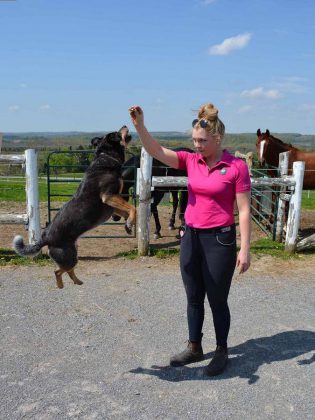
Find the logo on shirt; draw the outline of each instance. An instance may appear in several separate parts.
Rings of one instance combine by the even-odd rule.
[[[222,175],[225,175],[227,171],[227,169],[226,168],[222,168],[220,171],[221,176]]]

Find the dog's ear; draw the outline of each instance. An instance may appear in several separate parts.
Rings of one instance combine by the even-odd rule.
[[[101,137],[95,137],[91,139],[91,145],[96,148],[97,147],[99,143],[102,139]]]
[[[257,131],[257,135],[258,137],[261,136],[261,132],[260,127]]]
[[[105,138],[106,140],[106,141],[114,143],[120,143],[122,141],[122,137],[120,133],[118,132],[110,132],[112,133],[108,133]]]

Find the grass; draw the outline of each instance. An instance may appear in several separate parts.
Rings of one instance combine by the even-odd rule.
[[[284,245],[273,241],[267,238],[263,238],[255,241],[251,244],[251,254],[260,257],[267,255],[284,260],[295,259],[315,254],[315,249],[306,250],[298,253],[289,253],[284,250]],[[21,265],[31,266],[29,265],[42,266],[49,265],[51,261],[47,254],[41,254],[33,258],[18,256],[13,250],[2,248],[0,248],[0,266]],[[158,249],[150,248],[149,257],[156,256],[154,257],[161,259],[166,259],[175,256],[179,256],[180,252],[180,248],[160,248]],[[133,249],[133,250],[116,254],[117,257],[123,257],[132,260],[139,258],[137,249]]]
[[[162,248],[158,249],[150,248],[149,253],[149,257],[154,256],[161,259],[167,258],[173,256],[179,256],[180,252],[178,248]],[[124,257],[130,260],[134,260],[134,259],[138,258],[138,253],[137,248],[133,250],[116,254],[117,257]]]
[[[263,238],[253,242],[251,245],[251,253],[258,256],[268,255],[286,260],[290,259],[299,258],[303,256],[315,254],[315,249],[306,250],[302,252],[294,253],[290,253],[284,250],[284,244],[282,243],[275,242],[268,238]]]
[[[0,201],[14,201],[21,202],[25,201],[25,183],[24,179],[11,178],[9,177],[5,179],[0,179]],[[50,183],[50,193],[55,195],[62,194],[68,194],[72,196],[78,186],[79,182],[64,182],[60,183]],[[308,191],[303,191],[302,200],[302,209],[315,210],[315,190]],[[48,196],[46,179],[41,178],[39,181],[39,197],[41,202],[46,202]],[[82,174],[78,173],[72,173],[70,174],[66,173],[57,176],[62,177],[67,177],[71,178],[78,177],[82,177]],[[57,196],[52,198],[53,201],[67,201],[70,197]],[[169,202],[162,201],[161,205],[169,205]]]
[[[26,198],[25,189],[25,182],[23,179],[19,180],[15,179],[8,179],[6,180],[0,179],[0,201],[8,201],[25,202]],[[79,183],[66,183],[53,183],[50,187],[51,189],[50,194],[68,194],[72,196],[77,188]],[[47,184],[45,180],[39,180],[39,199],[43,202],[47,202],[48,193],[47,192]],[[71,197],[53,197],[60,201],[67,201]]]
[[[284,244],[282,243],[275,242],[270,239],[266,238],[262,238],[253,242],[251,245],[251,254],[259,256],[268,255],[286,260],[290,259],[291,258],[295,258],[297,254],[291,254],[285,251],[284,246]]]
[[[302,209],[306,209],[313,210],[315,209],[315,190],[312,190],[308,191],[303,191],[302,196]]]
[[[116,256],[119,257],[124,257],[130,260],[134,260],[134,259],[138,258],[138,253],[137,249],[132,249],[134,250],[123,252],[117,253]]]
[[[267,255],[285,260],[300,258],[304,256],[311,255],[315,255],[315,249],[306,250],[302,252],[296,253],[288,253],[284,248],[284,244],[279,243],[267,238],[263,238],[252,242],[251,247],[251,254],[259,257]],[[179,256],[180,252],[180,248],[162,248],[158,249],[150,248],[149,256],[154,256],[161,259],[165,259],[169,257],[175,256]],[[124,257],[131,260],[138,258],[137,250],[135,248],[134,250],[117,254],[118,257]]]
[[[26,257],[22,257],[18,255],[12,250],[4,248],[0,248],[0,266],[13,265],[32,265],[41,266],[50,265],[51,261],[48,255],[41,254],[33,258]],[[177,256],[179,255],[179,249],[173,248],[156,249],[150,248],[150,256],[155,256],[158,258],[164,259],[174,255]],[[133,260],[138,258],[138,253],[137,249],[125,252],[121,252],[116,255],[118,257],[124,257],[129,260]]]
[[[151,254],[157,257],[157,258],[164,259],[173,256],[179,256],[180,252],[180,249],[178,248],[164,248],[160,249],[153,250],[155,249],[153,249],[149,251],[153,253]]]
[[[25,265],[27,266],[32,265],[39,266],[43,266],[51,264],[51,261],[48,255],[42,254],[37,255],[37,256],[32,258],[28,257],[22,257],[18,255],[12,250],[4,248],[0,248],[0,266]]]

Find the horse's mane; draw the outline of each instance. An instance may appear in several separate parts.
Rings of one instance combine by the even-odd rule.
[[[278,144],[278,145],[290,150],[298,150],[299,152],[299,149],[291,144],[292,143],[286,143],[284,142],[280,139],[276,137],[271,134],[270,133],[268,129],[265,134],[266,135],[268,139],[272,140],[274,143]]]
[[[269,139],[273,139],[271,140],[281,145],[289,147],[293,147],[292,144],[286,143],[284,142],[280,139],[272,135],[269,135]]]
[[[272,141],[273,141],[279,145],[289,150],[299,150],[297,151],[301,150],[299,149],[291,144],[292,143],[286,143],[282,141],[282,140],[271,135],[268,137],[272,139]]]

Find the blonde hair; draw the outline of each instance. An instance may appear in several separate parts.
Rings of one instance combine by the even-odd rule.
[[[209,132],[212,135],[220,134],[223,137],[225,133],[225,125],[218,117],[219,110],[212,104],[210,103],[206,103],[208,104],[203,105],[199,108],[198,115],[198,119],[201,120],[205,120],[209,123],[208,124],[205,128],[205,130]],[[200,122],[197,122],[194,128],[200,128]]]

